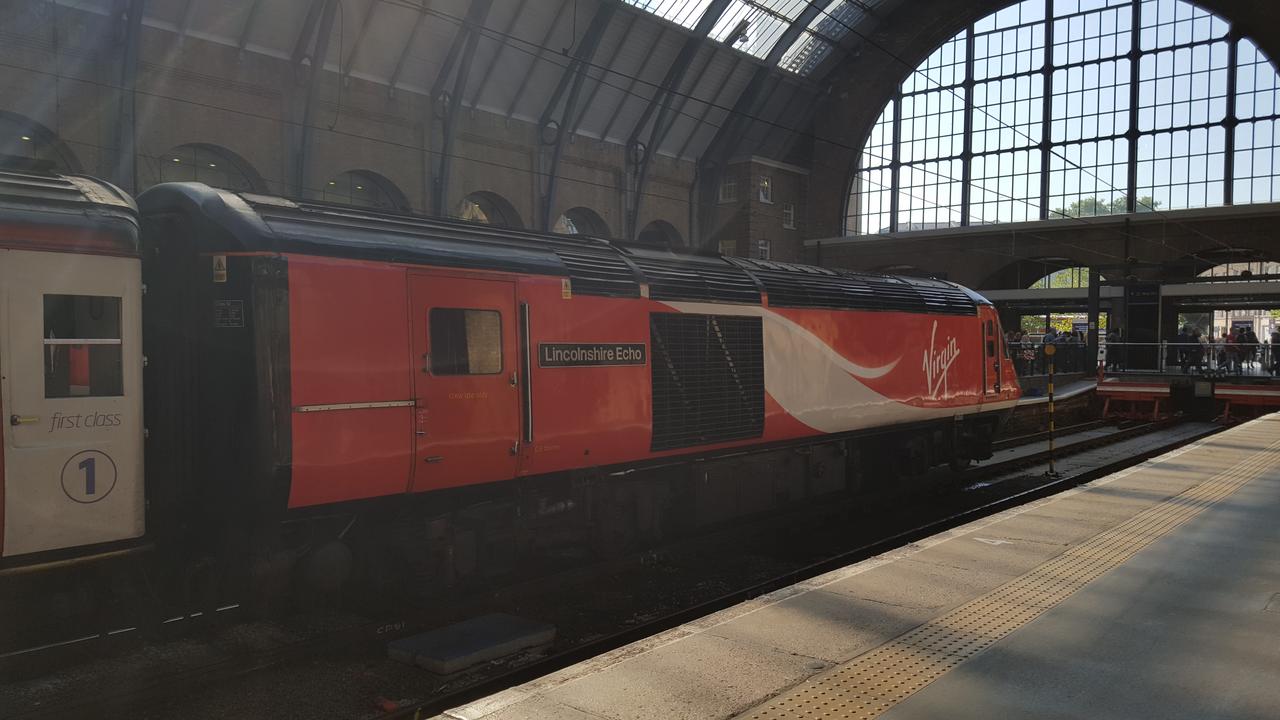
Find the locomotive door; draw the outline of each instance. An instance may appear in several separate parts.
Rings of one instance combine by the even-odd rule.
[[[409,278],[415,404],[415,463],[411,481],[413,492],[509,479],[515,476],[518,456],[519,405],[515,311],[515,283],[509,282],[411,274]]]
[[[992,310],[984,308],[982,320],[984,363],[983,367],[984,389],[983,395],[985,399],[990,399],[1000,393],[1001,389],[1002,359],[1003,351],[999,325]]]
[[[144,530],[142,467],[140,307],[140,268],[138,259],[9,250],[1,251],[0,358],[4,432],[4,557],[137,538]]]

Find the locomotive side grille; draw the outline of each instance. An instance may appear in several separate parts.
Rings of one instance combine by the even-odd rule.
[[[650,313],[651,326],[653,415],[652,451],[667,450],[762,436],[764,423],[764,371],[761,318],[753,317],[667,313]]]
[[[585,249],[556,249],[555,253],[568,269],[572,285],[572,290],[576,294],[598,295],[620,297],[639,297],[640,293],[639,284],[632,270],[615,250],[611,249],[598,251],[589,250]]]
[[[726,263],[720,265],[709,263],[674,263],[664,260],[655,260],[637,257],[633,260],[643,273],[650,287],[650,298],[657,300],[690,300],[758,304],[760,300],[760,293],[750,276],[738,268]]]

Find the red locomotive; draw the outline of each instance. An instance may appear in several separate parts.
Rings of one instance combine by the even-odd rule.
[[[139,195],[137,222],[126,199],[103,185],[79,179],[37,179],[8,175],[0,184],[5,217],[0,237],[5,256],[62,253],[35,270],[4,262],[6,288],[22,273],[31,293],[6,292],[3,333],[4,483],[4,562],[32,562],[58,552],[91,553],[141,535],[144,496],[147,539],[180,539],[186,553],[233,547],[265,572],[306,555],[313,576],[343,576],[347,546],[358,543],[428,557],[444,578],[517,555],[555,515],[600,541],[659,536],[672,527],[718,521],[849,485],[859,456],[884,453],[900,473],[989,457],[991,437],[1020,394],[994,310],[980,295],[952,283],[666,250],[228,192],[196,184],[164,184]],[[47,431],[54,414],[116,418],[113,425]],[[74,218],[32,189],[44,183],[81,196]],[[38,461],[18,461],[35,435],[60,438]],[[46,401],[22,408],[43,362]],[[100,466],[93,495],[85,492],[84,451]],[[121,262],[64,273],[69,257]],[[118,453],[141,444],[145,432],[146,492],[137,458]],[[48,389],[77,373],[88,378],[81,390]],[[34,525],[56,526],[37,542],[18,538]],[[59,311],[56,291],[88,298]],[[54,327],[50,312],[66,313],[69,339]],[[35,495],[29,485],[75,486]],[[108,491],[100,467],[116,463]],[[142,287],[129,285],[140,259]]]

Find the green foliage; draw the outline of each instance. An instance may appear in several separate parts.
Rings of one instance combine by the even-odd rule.
[[[1120,195],[1109,202],[1097,197],[1085,198],[1071,203],[1068,207],[1055,209],[1050,214],[1050,218],[1061,217],[1082,217],[1103,215],[1120,214],[1126,213],[1128,200],[1126,195]],[[1136,212],[1150,212],[1158,209],[1161,203],[1150,196],[1142,196],[1137,199]]]
[[[1089,284],[1090,269],[1082,267],[1071,267],[1062,269],[1049,274],[1029,286],[1036,289],[1053,288],[1087,288]]]

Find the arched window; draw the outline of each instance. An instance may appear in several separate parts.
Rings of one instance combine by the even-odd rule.
[[[76,173],[81,171],[79,162],[54,133],[43,126],[20,115],[0,112],[0,170],[34,173]]]
[[[683,241],[677,229],[669,222],[662,220],[654,220],[645,226],[639,233],[638,242],[649,244],[673,247],[683,247]]]
[[[1237,37],[1226,20],[1183,0],[1026,0],[987,16],[944,43],[905,79],[869,134],[851,181],[845,232],[859,234],[1272,201],[1280,200],[1280,136],[1280,80],[1272,63],[1250,39]]]
[[[583,207],[577,207],[568,210],[560,216],[553,228],[554,232],[564,234],[581,234],[604,238],[610,238],[610,231],[604,220],[593,210]]]
[[[1260,261],[1237,261],[1218,264],[1197,274],[1199,278],[1220,278],[1224,280],[1234,280],[1259,276],[1280,276],[1280,262]]]
[[[1061,269],[1048,273],[1028,286],[1032,289],[1043,289],[1054,288],[1058,289],[1069,288],[1074,289],[1085,288],[1089,286],[1091,272],[1089,268],[1081,266],[1075,266]],[[1100,281],[1106,279],[1099,276]]]
[[[461,219],[469,221],[515,228],[523,228],[524,224],[512,204],[500,195],[486,191],[479,191],[467,195],[460,204],[457,215]]]
[[[186,144],[174,148],[157,159],[157,170],[155,182],[200,182],[217,188],[239,192],[264,191],[262,180],[256,171],[244,160],[230,151],[216,146],[204,144]]]
[[[396,211],[408,211],[410,206],[404,194],[388,179],[376,173],[363,170],[355,170],[342,173],[328,181],[322,189],[322,199],[327,202],[332,202],[355,206]]]

